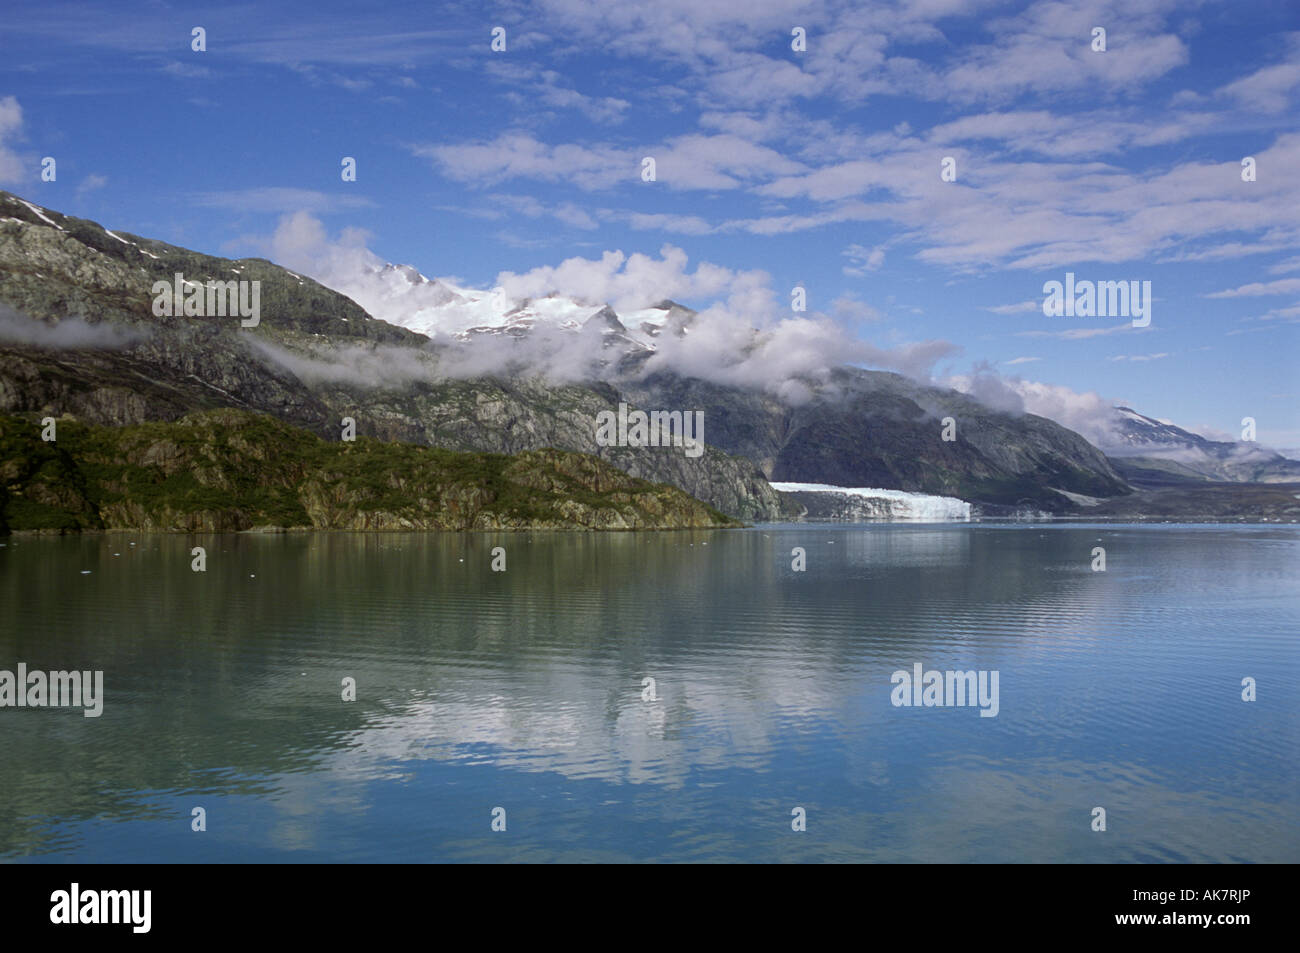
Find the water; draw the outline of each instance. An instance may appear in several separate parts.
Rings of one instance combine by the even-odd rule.
[[[792,525],[663,534],[457,534],[10,538],[0,550],[0,669],[103,669],[107,699],[98,720],[69,709],[0,708],[0,860],[153,861],[1300,861],[1297,706],[1300,534],[1293,526]],[[983,719],[976,708],[904,708],[890,704],[892,671],[927,668],[999,671],[1000,714]],[[207,573],[190,571],[191,546],[207,547]],[[489,571],[495,545],[507,547],[507,572]],[[791,571],[793,546],[807,549],[807,572]],[[341,679],[356,678],[358,701],[341,701]],[[1093,546],[1106,548],[1107,572],[1091,571]],[[1241,700],[1243,677],[1257,679],[1258,701]],[[491,810],[506,808],[507,831],[491,831]],[[1095,806],[1107,809],[1107,831],[1090,830]],[[794,807],[806,809],[807,832],[790,830]],[[192,808],[206,809],[206,832],[191,831]],[[655,678],[658,701],[642,701],[644,677]]]

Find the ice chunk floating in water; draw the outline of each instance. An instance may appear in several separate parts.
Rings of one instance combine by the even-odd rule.
[[[781,493],[790,494],[807,509],[807,516],[814,519],[920,521],[940,522],[953,521],[969,521],[971,517],[971,504],[956,498],[930,495],[891,489],[847,487],[810,483],[788,483],[772,482],[771,486]]]

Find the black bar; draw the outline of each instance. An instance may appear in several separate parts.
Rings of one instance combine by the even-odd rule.
[[[1287,902],[1294,894],[1292,866],[885,866],[849,871],[820,869],[725,871],[626,869],[615,873],[586,869],[538,872],[516,869],[429,870],[410,866],[157,866],[7,865],[0,868],[1,922],[8,940],[26,936],[79,941],[109,939],[132,942],[292,936],[296,942],[370,939],[458,924],[497,937],[502,928],[535,932],[539,940],[550,932],[586,931],[606,917],[626,938],[665,941],[697,920],[743,933],[777,925],[818,932],[843,925],[865,939],[894,935],[971,940],[1136,936],[1179,943],[1198,938],[1222,944],[1284,930],[1295,921]],[[69,892],[75,882],[84,901],[87,891],[150,890],[148,932],[136,933],[132,924],[52,924],[55,892]],[[1150,924],[1119,919],[1152,916]]]

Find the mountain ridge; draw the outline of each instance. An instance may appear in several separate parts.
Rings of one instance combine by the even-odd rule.
[[[1108,446],[1106,452],[1118,470],[1134,481],[1161,484],[1195,481],[1241,483],[1279,483],[1300,482],[1300,461],[1292,460],[1269,448],[1250,443],[1212,440],[1173,424],[1143,415],[1129,407],[1116,406],[1117,439],[1121,446]]]
[[[666,298],[622,316],[607,304],[582,305],[581,322],[557,296],[530,300],[460,334],[430,336],[377,318],[344,294],[263,259],[221,259],[73,218],[0,191],[0,304],[23,316],[0,322],[0,411],[26,416],[71,413],[91,423],[118,425],[177,419],[195,411],[232,407],[267,414],[329,440],[338,440],[342,418],[354,418],[358,435],[465,451],[516,453],[550,447],[596,455],[632,476],[672,484],[732,517],[750,521],[788,517],[800,509],[771,488],[768,480],[867,486],[958,497],[984,507],[1070,514],[1098,499],[1124,498],[1134,490],[1115,461],[1074,432],[1044,417],[995,411],[964,394],[887,372],[840,365],[799,380],[800,399],[780,398],[760,388],[649,369],[659,335],[689,336],[698,314]],[[263,318],[257,327],[241,328],[237,319],[153,315],[149,287],[181,270],[189,280],[261,280]],[[671,447],[605,447],[596,442],[595,420],[622,402],[645,409],[662,408],[704,412],[706,451],[696,460]],[[386,277],[450,304],[472,291],[425,277],[412,267],[390,265]],[[32,333],[37,323],[54,332],[127,335],[108,345],[58,346]],[[591,339],[601,377],[560,366],[571,342]],[[940,435],[951,418],[952,440]]]

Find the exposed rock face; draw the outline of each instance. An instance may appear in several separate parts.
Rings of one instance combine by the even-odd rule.
[[[270,417],[237,410],[221,409],[189,415],[177,421],[114,428],[85,425],[70,418],[56,421],[56,441],[43,442],[39,422],[0,415],[0,532],[123,529],[185,532],[228,532],[270,527],[357,530],[660,529],[718,527],[740,525],[676,488],[636,479],[595,458],[559,450],[528,451],[513,456],[458,452],[364,438],[334,444]]]
[[[759,461],[768,480],[891,488],[1005,505],[1032,504],[1052,512],[1071,509],[1071,502],[1052,488],[1098,497],[1111,497],[1131,492],[1102,453],[1079,435],[1043,417],[999,413],[958,392],[925,386],[893,373],[837,368],[825,382],[810,382],[810,399],[794,408],[765,395],[669,375],[655,375],[623,386],[640,405],[686,407],[703,410],[709,423],[708,440],[725,451]],[[955,421],[955,440],[942,440],[943,420],[949,416]]]
[[[1189,482],[1300,483],[1300,461],[1289,459],[1277,452],[1253,442],[1214,441],[1178,427],[1140,414],[1128,407],[1118,407],[1114,409],[1112,441],[1104,445],[1116,469],[1134,484],[1146,487],[1178,485]]]
[[[176,419],[197,410],[228,406],[266,413],[331,440],[339,439],[341,417],[354,417],[358,434],[461,450],[510,453],[554,447],[596,454],[630,475],[672,484],[730,515],[751,521],[780,518],[783,504],[768,479],[901,489],[1004,505],[1031,505],[1058,512],[1075,508],[1068,493],[1105,499],[1130,492],[1105,457],[1080,436],[1041,417],[1003,415],[953,391],[919,385],[898,375],[842,367],[809,386],[810,398],[796,407],[759,392],[664,374],[641,374],[650,343],[625,351],[611,346],[611,380],[560,385],[535,379],[469,376],[459,373],[453,353],[412,331],[373,319],[351,299],[264,260],[211,257],[45,210],[0,191],[0,303],[38,320],[50,335],[8,330],[0,313],[0,412],[61,416],[114,425]],[[677,448],[600,447],[595,441],[597,415],[622,401],[641,408],[705,412],[707,452],[695,459]],[[178,271],[194,281],[259,280],[262,322],[244,329],[237,318],[154,317],[151,290],[154,281],[171,281]],[[642,337],[682,333],[697,317],[689,309],[666,301]],[[588,319],[591,332],[617,339],[627,324],[606,307]],[[51,336],[80,327],[95,344],[72,346]],[[941,420],[949,415],[956,420],[956,441],[940,440]],[[392,278],[408,284],[416,280],[398,268]],[[525,322],[501,337],[528,333]]]
[[[117,425],[176,419],[192,411],[225,406],[265,412],[328,439],[339,439],[341,417],[353,416],[359,434],[462,450],[509,453],[553,447],[597,454],[631,475],[671,484],[740,519],[770,519],[779,516],[781,502],[753,462],[711,449],[697,459],[672,448],[602,448],[595,443],[596,414],[617,407],[621,394],[604,384],[555,386],[540,381],[450,378],[439,370],[437,352],[422,335],[375,320],[351,300],[308,279],[258,259],[223,260],[121,232],[114,237],[97,224],[29,206],[16,197],[0,191],[0,302],[21,314],[0,317],[0,411],[58,416],[67,413],[87,422]],[[152,311],[154,281],[172,281],[176,271],[193,280],[261,280],[261,322],[256,328],[241,328],[236,318],[156,317]],[[400,366],[411,372],[383,386],[366,386],[354,376],[320,371],[324,361],[341,355],[377,366]],[[57,344],[59,325],[88,324],[93,347]],[[31,317],[51,331],[38,337],[21,328]]]
[[[597,417],[601,412],[615,410],[622,395],[609,385],[559,385],[535,379],[502,380],[491,377],[416,385],[403,390],[379,392],[345,384],[322,385],[316,392],[341,415],[355,415],[360,430],[383,439],[397,439],[455,449],[510,453],[555,446],[597,456],[633,476],[671,484],[729,514],[744,520],[776,519],[781,513],[781,502],[757,465],[745,458],[707,447],[702,456],[689,457],[678,447],[604,447],[596,442]]]

